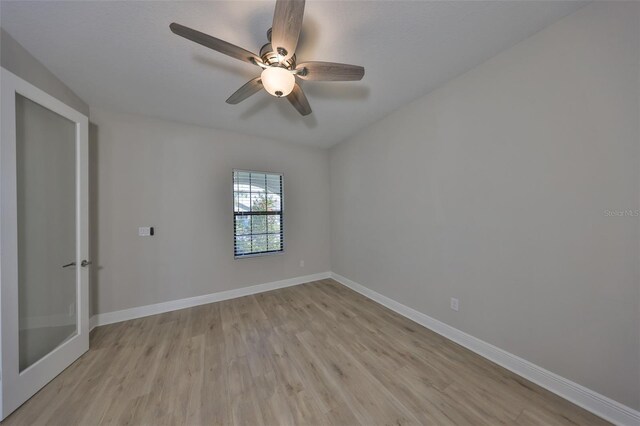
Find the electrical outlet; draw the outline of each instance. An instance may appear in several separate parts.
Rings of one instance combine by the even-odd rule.
[[[75,302],[71,302],[69,306],[69,316],[72,317],[75,315]]]
[[[304,260],[300,260],[299,263],[299,267],[302,268],[306,265],[305,264]]]
[[[450,304],[451,309],[455,311],[459,311],[459,300],[456,298],[451,297]]]

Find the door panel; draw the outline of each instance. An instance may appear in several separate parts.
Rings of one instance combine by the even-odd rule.
[[[17,183],[19,332],[19,370],[23,371],[76,333],[76,275],[74,266],[62,267],[75,262],[76,242],[76,172],[75,123],[21,95],[16,94],[16,161]]]
[[[0,194],[0,317],[0,352],[2,369],[0,407],[1,419],[7,416],[85,352],[89,345],[88,291],[89,274],[86,267],[80,267],[82,260],[88,260],[88,118],[1,67]]]

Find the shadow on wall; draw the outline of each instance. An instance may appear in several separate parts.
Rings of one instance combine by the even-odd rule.
[[[98,202],[98,129],[97,125],[93,123],[89,123],[89,254],[90,258],[93,262],[93,267],[90,268],[89,299],[89,316],[91,317],[97,313],[98,305],[98,280],[100,267],[98,247],[99,235],[98,221],[99,217]]]

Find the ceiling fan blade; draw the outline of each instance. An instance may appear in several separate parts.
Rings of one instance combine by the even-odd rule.
[[[209,35],[176,23],[171,23],[170,28],[173,33],[192,41],[219,52],[237,59],[256,65],[262,62],[260,58],[255,54],[232,44]]]
[[[296,109],[300,114],[304,116],[309,115],[312,111],[308,101],[305,95],[300,86],[296,83],[293,90],[287,97],[289,101]]]
[[[273,22],[272,26],[271,43],[275,51],[285,59],[291,58],[295,52],[302,24],[305,4],[305,0],[277,0],[276,3]]]
[[[313,61],[300,64],[295,69],[302,71],[297,74],[300,78],[305,80],[326,81],[353,81],[360,80],[364,77],[364,67],[353,65],[328,62]]]
[[[263,87],[261,80],[261,77],[256,77],[245,84],[230,96],[226,101],[226,103],[231,104],[237,104],[251,96],[261,90]]]

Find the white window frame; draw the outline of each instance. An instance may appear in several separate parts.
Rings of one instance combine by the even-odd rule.
[[[286,247],[285,229],[284,200],[285,196],[284,187],[284,174],[280,172],[274,172],[246,169],[233,169],[232,172],[232,185],[231,185],[233,217],[233,241],[234,259],[238,260],[265,256],[282,255],[284,254]],[[241,255],[236,255],[235,246],[235,218],[236,214],[235,207],[235,193],[234,178],[236,172],[255,173],[271,175],[279,175],[281,178],[280,185],[281,183],[280,200],[280,216],[281,220],[280,224],[281,230],[282,249],[277,251],[264,252]]]

